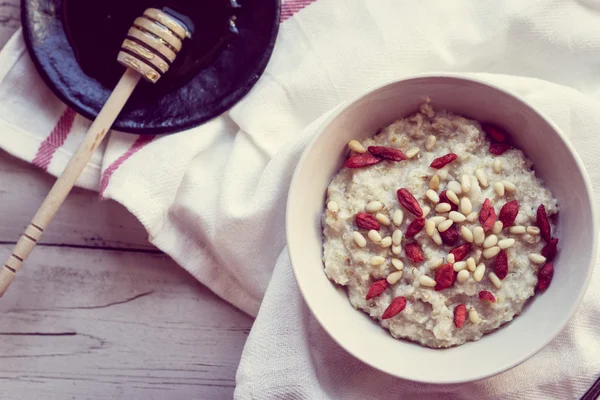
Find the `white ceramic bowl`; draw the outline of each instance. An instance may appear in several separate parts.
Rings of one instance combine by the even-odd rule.
[[[589,282],[597,250],[598,234],[594,215],[591,184],[580,159],[555,125],[518,96],[478,80],[451,75],[423,75],[391,82],[376,88],[338,108],[324,123],[301,157],[291,184],[287,206],[287,237],[290,256],[297,282],[307,304],[324,329],[348,352],[371,366],[395,376],[415,381],[434,383],[456,383],[476,380],[496,374],[519,364],[543,348],[560,332],[576,310]],[[350,305],[344,289],[327,280],[323,270],[321,216],[324,209],[326,188],[344,161],[347,142],[352,139],[362,139],[375,134],[378,129],[417,111],[425,96],[431,97],[434,108],[448,110],[477,120],[495,123],[509,131],[516,146],[522,149],[535,165],[536,172],[550,188],[559,202],[560,214],[558,227],[559,253],[555,262],[555,274],[551,286],[544,294],[534,297],[522,314],[505,326],[475,342],[448,349],[429,349],[410,342],[395,339],[368,316]]]

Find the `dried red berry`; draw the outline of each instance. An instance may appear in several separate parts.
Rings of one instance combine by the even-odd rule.
[[[382,320],[391,318],[395,316],[405,309],[407,301],[405,297],[400,296],[395,298],[394,298],[388,307],[387,307],[382,316]]]
[[[508,270],[508,258],[507,253],[503,248],[498,254],[496,257],[495,264],[495,273],[498,277],[499,279],[503,280],[507,276]]]
[[[458,209],[458,205],[457,205],[451,201],[449,199],[447,196],[447,191],[445,190],[439,194],[440,201],[438,202],[442,203],[446,203],[450,204],[451,208],[451,211],[457,211]]]
[[[467,256],[471,250],[471,243],[466,243],[464,244],[459,246],[451,250],[450,253],[454,255],[455,261],[456,262],[458,262],[464,260]]]
[[[496,221],[496,214],[495,210],[491,204],[489,198],[486,198],[484,202],[480,211],[479,217],[479,221],[481,224],[485,232],[487,232],[492,229],[493,226]]]
[[[504,153],[506,151],[511,148],[510,144],[506,143],[491,143],[489,149],[490,153],[496,155],[500,155]]]
[[[424,261],[424,259],[421,248],[420,247],[417,243],[413,242],[412,242],[405,245],[405,252],[407,257],[414,263],[418,263]]]
[[[410,212],[414,215],[418,217],[423,217],[423,212],[421,207],[415,197],[405,188],[402,188],[397,190],[397,196],[400,203],[403,206]]]
[[[426,222],[425,218],[420,217],[422,218],[417,218],[412,221],[407,228],[407,230],[405,236],[407,238],[411,238],[413,237],[422,230],[425,225]]]
[[[548,243],[551,239],[551,228],[549,220],[546,211],[545,207],[542,203],[538,208],[536,218],[537,225],[540,230],[540,233],[543,239]]]
[[[453,266],[450,264],[446,264],[441,266],[437,269],[435,279],[436,283],[435,290],[438,291],[448,288],[454,283],[455,277],[455,272]]]
[[[479,220],[480,224],[484,224],[488,217],[492,208],[490,199],[488,198],[487,197],[482,205],[479,215]]]
[[[554,271],[553,263],[547,262],[538,272],[538,282],[536,288],[536,292],[541,291],[545,291],[549,286],[552,280]]]
[[[488,301],[494,303],[496,302],[496,298],[495,297],[491,292],[487,291],[481,291],[480,290],[479,295],[480,300]]]
[[[519,208],[517,200],[512,200],[503,205],[500,211],[498,219],[503,223],[503,227],[507,227],[512,226],[518,214]]]
[[[370,287],[366,296],[366,300],[369,300],[380,295],[384,292],[388,285],[386,279],[381,279],[372,283]]]
[[[379,230],[381,227],[379,221],[373,216],[365,212],[357,213],[355,220],[358,227],[362,229],[371,230]]]
[[[444,244],[449,245],[455,245],[458,240],[459,236],[459,234],[454,224],[450,228],[443,232],[439,232],[440,235]]]
[[[557,238],[553,238],[542,248],[541,253],[541,255],[545,257],[547,261],[552,261],[555,257],[557,253],[557,246],[559,239]]]
[[[360,154],[349,157],[345,162],[344,166],[348,168],[360,168],[372,165],[379,163],[382,160],[369,153],[363,153],[365,154]]]
[[[461,328],[463,325],[466,319],[467,312],[465,304],[460,304],[455,307],[454,312],[454,323],[457,328]]]
[[[506,140],[506,135],[503,131],[496,127],[492,125],[488,124],[482,124],[482,128],[483,130],[493,141],[498,142],[505,142]]]
[[[445,155],[438,158],[434,159],[430,165],[430,167],[437,169],[443,168],[443,167],[457,159],[457,155],[453,153],[450,153]]]
[[[400,149],[393,148],[380,146],[369,146],[368,151],[376,157],[382,159],[394,161],[401,161],[406,160],[406,157]]]

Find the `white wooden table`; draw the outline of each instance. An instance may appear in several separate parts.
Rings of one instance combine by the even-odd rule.
[[[145,232],[139,222],[117,203],[98,200],[97,193],[76,189],[71,194],[7,294],[0,301],[0,400],[67,399],[226,399],[232,397],[239,358],[253,320],[218,298],[167,257],[147,242]],[[55,179],[33,167],[0,151],[0,258],[5,259]],[[0,1],[0,48],[19,26],[19,0]]]

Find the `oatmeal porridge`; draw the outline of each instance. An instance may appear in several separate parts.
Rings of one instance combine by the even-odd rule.
[[[532,165],[523,152],[511,146],[507,134],[498,128],[443,111],[434,111],[429,104],[424,104],[418,113],[381,129],[377,135],[361,142],[354,140],[349,143],[350,155],[329,186],[323,220],[325,273],[330,280],[345,287],[352,306],[368,314],[397,338],[403,338],[436,348],[453,346],[476,340],[511,320],[522,311],[527,299],[549,287],[553,273],[553,259],[558,251],[554,223],[550,217],[558,213],[557,201],[532,170]]]

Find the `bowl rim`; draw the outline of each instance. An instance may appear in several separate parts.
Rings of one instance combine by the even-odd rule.
[[[294,171],[291,181],[286,202],[286,234],[287,248],[295,280],[304,300],[312,314],[316,318],[320,325],[335,342],[352,356],[375,369],[393,376],[411,381],[432,384],[454,384],[471,382],[487,378],[509,370],[529,359],[538,353],[561,333],[576,311],[589,287],[599,249],[598,240],[599,229],[596,220],[596,214],[592,184],[584,164],[572,145],[566,138],[563,132],[554,122],[535,107],[519,95],[470,74],[429,72],[425,73],[413,74],[387,80],[366,90],[335,107],[328,117],[320,123],[313,136],[303,151]],[[331,333],[329,329],[330,322],[323,319],[310,299],[308,286],[302,279],[300,269],[295,262],[298,258],[294,244],[290,242],[291,232],[290,212],[292,199],[298,194],[297,182],[304,163],[314,145],[331,123],[350,106],[380,89],[397,83],[424,78],[433,78],[462,80],[483,85],[501,92],[513,98],[531,110],[546,122],[554,131],[572,155],[584,183],[588,202],[591,206],[592,229],[593,233],[591,259],[582,289],[564,317],[556,326],[546,340],[542,341],[528,353],[507,364],[498,369],[463,379],[450,379],[442,381],[429,380],[425,377],[400,375],[392,370],[375,365],[365,358],[360,356]]]

